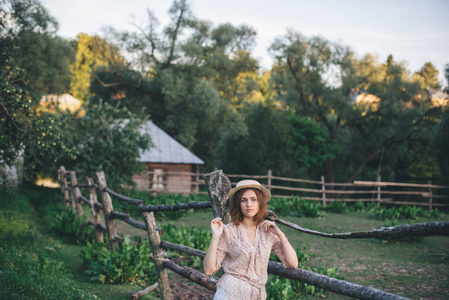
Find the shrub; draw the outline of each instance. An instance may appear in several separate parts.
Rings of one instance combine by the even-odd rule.
[[[89,225],[85,217],[79,217],[73,212],[71,208],[66,208],[62,209],[58,209],[52,213],[49,222],[49,229],[53,232],[60,236],[64,241],[75,244],[85,244],[95,238],[95,230],[93,226]]]
[[[317,201],[308,201],[303,199],[299,197],[294,196],[292,199],[292,206],[299,216],[303,216],[307,217],[316,218],[323,217],[324,215],[321,203]]]
[[[323,297],[326,291],[304,283],[272,275],[269,275],[269,278],[267,282],[266,288],[268,299],[293,299],[300,298],[304,294],[308,294],[316,296]],[[298,268],[307,270],[339,279],[343,278],[342,274],[338,274],[338,268],[334,267],[327,269],[322,266],[318,268],[308,267],[307,264],[313,255],[314,254],[306,251],[306,246],[298,245],[296,249],[298,260]],[[269,260],[280,262],[278,258],[272,253]]]
[[[90,275],[92,281],[115,284],[117,283],[136,282],[148,281],[152,282],[156,280],[156,275],[149,259],[151,252],[151,247],[142,242],[138,245],[134,245],[127,235],[123,242],[119,243],[118,248],[111,252],[105,244],[94,242],[88,242],[85,249],[82,250],[80,255],[83,262],[83,266],[87,269],[86,274]]]
[[[284,198],[275,198],[270,201],[269,204],[270,209],[274,211],[276,215],[281,216],[287,216],[291,214],[292,212],[292,201],[288,199]]]
[[[358,212],[364,212],[367,208],[364,203],[365,202],[357,201],[353,203],[350,207],[353,211]]]
[[[161,227],[164,231],[163,239],[169,242],[175,243],[205,251],[208,249],[212,236],[211,232],[206,230],[198,229],[194,226],[190,227],[183,225],[179,228],[171,223],[168,223]],[[189,260],[180,262],[181,265],[187,265],[193,267],[202,267],[202,258],[195,256],[186,255],[185,253],[182,253],[183,256],[191,258]]]
[[[337,213],[344,213],[346,212],[348,208],[345,202],[343,201],[332,201],[324,206],[323,208],[325,211],[329,211]]]

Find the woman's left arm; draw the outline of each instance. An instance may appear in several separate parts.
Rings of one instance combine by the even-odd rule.
[[[275,222],[265,220],[267,221],[262,222],[262,225],[265,230],[268,230],[276,235],[277,235],[281,242],[284,252],[286,263],[289,267],[293,268],[297,268],[298,264],[298,260],[297,255],[291,244],[289,242],[285,235],[280,229]]]

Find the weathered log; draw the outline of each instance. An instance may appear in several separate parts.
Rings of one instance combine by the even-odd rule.
[[[122,201],[123,201],[129,204],[136,205],[144,205],[145,203],[145,201],[138,199],[133,199],[115,192],[110,189],[106,187],[105,190],[111,195]]]
[[[78,201],[81,201],[89,205],[90,206],[91,206],[91,202],[80,193],[80,196],[78,197]]]
[[[359,299],[407,299],[402,297],[391,294],[372,288],[351,283],[343,280],[339,280],[331,277],[308,271],[296,268],[296,269],[285,267],[282,264],[270,261],[268,267],[268,273],[288,278],[292,280],[303,282],[335,293],[353,297]],[[206,252],[196,249],[177,244],[170,243],[165,241],[161,241],[161,246],[166,249],[170,249],[177,250],[204,258],[206,253]]]
[[[186,253],[204,258],[205,256],[205,252],[197,249],[182,245],[173,243],[167,241],[161,240],[161,247],[165,249],[169,249],[181,251]]]
[[[83,216],[83,209],[79,200],[80,194],[80,190],[78,186],[77,188],[77,180],[75,171],[71,171],[70,174],[71,178],[72,194],[72,199],[76,202],[71,204],[75,206],[75,207],[77,214],[79,217]]]
[[[228,177],[224,174],[222,170],[218,170],[204,175],[204,178],[212,206],[214,217],[220,217],[223,223],[227,224],[231,222],[231,219],[228,210],[228,194],[231,189],[231,184]]]
[[[112,211],[111,214],[111,218],[115,219],[126,220],[124,219],[129,219],[130,217],[131,216],[127,213],[120,212],[116,211]]]
[[[104,208],[102,204],[97,202],[97,203],[94,204],[94,207],[98,210],[104,210]]]
[[[172,299],[168,276],[163,264],[164,254],[163,250],[160,245],[160,238],[159,234],[156,229],[156,224],[153,212],[144,212],[143,214],[146,225],[148,229],[148,235],[152,251],[154,263],[155,268],[158,279],[161,295],[162,300]]]
[[[66,175],[66,171],[64,166],[61,166],[61,188],[64,194],[65,206],[65,207],[69,207],[70,205],[69,191],[67,178]]]
[[[174,272],[188,279],[197,284],[205,287],[210,290],[215,291],[216,291],[216,281],[212,279],[208,276],[199,272],[194,269],[187,267],[183,267],[176,264],[171,261],[167,259],[163,261],[164,266],[168,268]]]
[[[112,250],[115,250],[117,248],[118,244],[116,240],[117,233],[114,219],[110,217],[113,210],[112,201],[108,193],[105,189],[107,185],[106,179],[103,171],[96,173],[99,185],[99,189],[101,193],[101,199],[103,206],[104,217],[107,229],[110,245]]]
[[[101,223],[101,221],[98,208],[96,208],[96,204],[100,204],[97,201],[97,195],[96,188],[92,186],[94,183],[93,178],[89,177],[86,177],[88,183],[89,189],[90,204],[92,213],[96,239],[97,242],[102,243],[104,242],[103,233],[103,232],[100,227]]]
[[[89,220],[88,223],[93,226],[97,228],[98,226],[98,229],[102,232],[107,232],[107,227],[102,223],[100,223],[96,225],[94,222],[95,221]]]
[[[367,299],[375,300],[379,299],[386,300],[404,300],[409,298],[407,298],[385,292],[368,286],[364,286],[355,284],[342,280],[305,270],[296,268],[297,269],[286,267],[279,263],[271,261],[269,261],[268,268],[269,273],[291,279],[292,280],[303,282],[335,293],[340,294],[359,299]]]
[[[148,230],[146,224],[135,220],[131,218],[126,218],[128,219],[123,219],[123,223],[124,222],[139,229],[145,230],[146,231]],[[158,231],[160,230],[156,225],[156,230]]]
[[[392,227],[382,227],[382,228],[369,231],[338,233],[325,233],[305,228],[293,223],[280,219],[270,210],[267,219],[294,229],[301,232],[318,236],[337,239],[348,239],[371,238],[387,239],[390,238],[407,237],[440,236],[449,235],[449,222],[444,222],[422,223],[401,225]]]
[[[193,201],[191,202],[183,203],[179,203],[171,205],[164,205],[166,204],[158,205],[139,205],[138,207],[139,211],[145,212],[156,211],[176,211],[181,209],[202,208],[209,208],[211,207],[211,203],[207,201]]]
[[[156,283],[148,287],[141,291],[139,291],[135,293],[131,296],[130,300],[134,300],[139,298],[144,295],[145,295],[158,288],[158,282],[156,282]]]

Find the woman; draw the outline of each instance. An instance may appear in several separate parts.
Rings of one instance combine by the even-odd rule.
[[[271,250],[275,253],[284,265],[293,268],[297,268],[298,262],[296,254],[285,235],[274,222],[263,220],[267,215],[267,203],[271,197],[270,191],[254,180],[244,180],[237,183],[236,187],[229,192],[231,223],[226,225],[222,223],[220,218],[216,218],[211,221],[212,239],[204,261],[204,268],[205,274],[210,275],[217,271],[222,263],[225,274],[220,279],[217,284],[217,291],[213,300],[230,299],[266,299],[265,284],[267,280],[267,269]]]

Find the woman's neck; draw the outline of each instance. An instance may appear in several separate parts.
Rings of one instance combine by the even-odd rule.
[[[257,225],[255,221],[251,218],[244,217],[241,223],[242,223],[242,224],[245,228],[249,228],[256,227]]]

